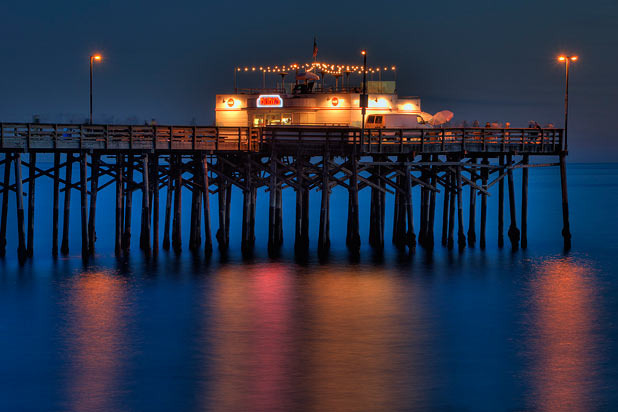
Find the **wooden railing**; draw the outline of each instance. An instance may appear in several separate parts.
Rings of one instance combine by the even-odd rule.
[[[564,150],[563,129],[549,128],[542,129],[518,128],[509,129],[486,128],[374,129],[366,129],[363,137],[359,128],[331,126],[284,126],[257,128],[237,127],[103,125],[0,123],[0,149],[52,151],[57,150],[160,150],[256,151],[275,145],[290,150],[300,145],[322,149],[328,146],[333,152],[355,148],[358,153],[408,153],[489,152],[559,153]]]
[[[0,123],[0,149],[48,150],[190,150],[235,151],[256,151],[259,138],[259,129],[244,127],[159,126],[113,125],[39,124],[16,123]]]
[[[260,138],[260,143],[289,144],[340,146],[344,144],[357,146],[358,153],[408,153],[412,151],[430,153],[463,152],[467,151],[480,152],[505,152],[558,153],[564,150],[563,141],[563,129],[549,128],[440,128],[394,129],[366,129],[363,137],[359,128],[287,127],[268,127],[263,129]]]

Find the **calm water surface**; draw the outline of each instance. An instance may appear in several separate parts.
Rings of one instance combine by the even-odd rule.
[[[430,255],[421,248],[411,257],[397,255],[388,244],[384,260],[376,259],[365,244],[359,262],[350,261],[344,249],[346,192],[333,193],[332,230],[333,252],[329,263],[293,261],[293,192],[284,193],[285,247],[279,260],[266,258],[267,196],[262,196],[258,209],[256,257],[250,261],[240,259],[238,237],[227,262],[215,254],[208,264],[201,255],[162,253],[157,260],[146,261],[137,249],[126,262],[113,258],[113,189],[102,193],[97,221],[97,257],[86,267],[79,257],[79,197],[73,200],[71,256],[54,261],[50,256],[49,185],[37,185],[37,242],[34,260],[21,267],[15,262],[15,223],[10,221],[8,255],[0,265],[0,411],[41,410],[76,411],[199,410],[262,411],[279,410],[354,411],[376,410],[511,411],[601,411],[618,409],[618,276],[618,165],[570,165],[569,182],[574,249],[567,255],[561,251],[561,209],[558,169],[531,170],[529,249],[515,252],[496,248],[496,198],[489,198],[488,250],[471,249],[449,252],[439,247]],[[320,195],[312,193],[312,220],[316,223]],[[362,208],[363,240],[367,238],[368,207]],[[139,218],[134,218],[134,245],[138,243]],[[232,235],[238,235],[240,219],[233,219]],[[240,213],[240,197],[236,192],[234,213]],[[183,223],[188,240],[188,208]],[[367,192],[360,201],[367,206]],[[312,233],[313,247],[318,233]]]

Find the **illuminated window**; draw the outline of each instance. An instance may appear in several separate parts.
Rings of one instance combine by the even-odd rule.
[[[281,115],[279,114],[267,114],[266,117],[266,125],[280,125],[281,123]]]
[[[292,124],[292,114],[290,113],[285,113],[281,115],[281,124],[286,125]]]
[[[264,115],[255,115],[253,119],[253,127],[260,127],[264,125]]]

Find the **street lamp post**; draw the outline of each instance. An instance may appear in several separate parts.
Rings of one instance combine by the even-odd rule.
[[[362,50],[361,53],[363,56],[363,79],[362,92],[359,100],[361,108],[362,119],[361,132],[361,149],[364,143],[365,123],[366,108],[368,104],[368,100],[366,84],[366,65],[367,59],[365,50]]]
[[[93,65],[94,61],[100,61],[102,60],[102,56],[100,54],[90,55],[90,106],[89,115],[90,113],[89,119],[91,125],[93,122]]]
[[[566,63],[565,64],[566,85],[565,88],[564,121],[564,150],[566,151],[568,148],[567,132],[568,128],[568,99],[569,77],[569,68],[570,62],[574,62],[578,60],[578,56],[575,55],[569,56],[562,55],[558,57],[558,61]]]

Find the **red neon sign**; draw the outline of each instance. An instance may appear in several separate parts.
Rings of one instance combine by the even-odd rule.
[[[278,95],[260,95],[257,100],[257,107],[281,107],[283,106],[283,102],[282,98]]]

